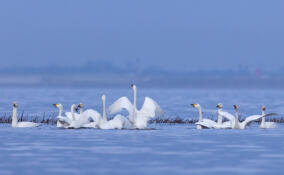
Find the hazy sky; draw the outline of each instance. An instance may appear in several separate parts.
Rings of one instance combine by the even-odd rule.
[[[262,67],[272,70],[284,66],[284,0],[226,0],[222,1],[212,0],[174,0],[170,1],[162,0],[110,0],[74,1],[70,0],[26,1],[2,0],[0,4],[0,52],[1,66],[18,65],[30,65],[37,66],[49,64],[74,65],[84,64],[88,60],[105,59],[122,65],[129,60],[140,58],[142,66],[155,65],[169,69],[179,70],[196,69],[227,69],[235,68],[240,64],[255,67]]]

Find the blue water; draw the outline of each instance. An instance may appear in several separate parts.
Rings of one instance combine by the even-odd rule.
[[[87,129],[69,130],[59,129],[52,125],[43,125],[37,128],[11,128],[9,124],[0,124],[0,174],[104,174],[230,174],[283,174],[284,154],[284,126],[280,123],[276,129],[259,129],[256,123],[245,130],[196,130],[194,125],[185,125],[153,124],[149,125],[149,130],[109,130]],[[142,104],[144,96],[149,96],[156,100],[165,111],[165,117],[197,118],[197,111],[188,105],[192,103],[200,103],[204,109],[204,116],[216,116],[215,107],[217,103],[222,102],[227,110],[233,112],[232,105],[239,104],[242,116],[261,113],[261,105],[266,104],[268,112],[277,112],[282,114],[284,110],[283,98],[284,92],[277,90],[238,90],[206,89],[202,90],[190,89],[139,89],[138,94],[139,105]],[[45,112],[51,114],[58,111],[51,104],[61,102],[67,111],[72,103],[84,103],[86,108],[94,108],[101,111],[101,102],[100,97],[103,93],[107,93],[108,105],[123,94],[132,99],[132,89],[91,89],[27,88],[21,89],[11,88],[2,88],[0,92],[0,113],[10,113],[12,101],[18,101],[20,110],[24,110],[27,115],[39,115]]]

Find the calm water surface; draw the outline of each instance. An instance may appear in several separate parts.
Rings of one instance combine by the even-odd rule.
[[[267,130],[259,129],[257,124],[253,124],[246,130],[196,130],[194,125],[183,125],[151,124],[148,130],[107,130],[87,129],[69,130],[59,129],[51,125],[43,125],[37,128],[11,128],[9,124],[0,124],[0,174],[114,174],[250,174],[284,174],[284,125],[279,124],[277,128]],[[144,89],[138,92],[139,106],[143,103],[144,96],[149,96],[156,100],[165,111],[165,117],[197,118],[197,111],[188,106],[192,103],[200,103],[204,109],[204,116],[215,116],[215,107],[217,103],[222,102],[228,111],[233,112],[232,105],[239,104],[243,116],[260,113],[262,104],[266,104],[269,112],[277,112],[282,114],[284,110],[284,91],[277,90],[227,90],[161,89]],[[94,108],[101,111],[101,105],[100,96],[106,92],[109,104],[124,94],[132,99],[131,89],[85,89],[33,88],[18,89],[2,88],[0,92],[0,110],[1,114],[10,113],[13,100],[19,102],[19,110],[24,110],[26,114],[30,116],[57,112],[52,106],[53,103],[62,103],[67,111],[72,103],[84,103],[86,108]]]

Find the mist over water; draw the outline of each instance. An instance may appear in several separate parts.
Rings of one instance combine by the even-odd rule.
[[[43,1],[31,0],[0,1],[0,136],[0,175],[26,174],[30,175],[61,174],[133,174],[137,175],[148,174],[158,175],[171,174],[217,174],[265,174],[282,175],[284,160],[284,101],[284,54],[283,49],[284,33],[283,12],[284,0],[255,0],[245,1],[207,0],[199,1],[145,0],[141,1],[123,0],[94,1],[90,0],[80,1],[55,0]],[[280,114],[266,119],[278,121],[275,129],[259,129],[259,123],[253,123],[245,130],[227,130],[211,129],[197,130],[193,123],[177,122],[173,124],[165,123],[151,122],[146,130],[60,129],[49,123],[36,128],[12,128],[9,122],[12,112],[12,105],[15,100],[19,107],[19,113],[27,122],[36,119],[50,119],[55,122],[58,111],[52,104],[57,103],[63,104],[65,112],[69,112],[72,104],[83,103],[85,109],[93,109],[102,112],[101,95],[106,94],[108,106],[120,97],[126,96],[133,101],[132,83],[138,86],[137,106],[141,107],[146,96],[153,98],[165,112],[164,116],[155,120],[192,121],[198,119],[199,112],[189,104],[198,103],[202,106],[204,118],[217,119],[216,108],[217,103],[223,103],[225,110],[234,114],[233,105],[238,105],[241,119],[249,115],[260,114],[262,105],[266,105],[267,113],[274,112]],[[121,115],[127,115],[127,111],[122,111]]]

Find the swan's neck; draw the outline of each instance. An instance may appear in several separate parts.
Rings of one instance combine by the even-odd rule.
[[[235,124],[235,128],[239,128],[239,113],[237,109],[236,112],[236,117]]]
[[[74,107],[72,105],[71,109],[71,113],[73,121],[74,120],[76,120],[74,112]]]
[[[222,114],[221,116],[218,112],[218,118],[217,123],[218,125],[222,125],[222,121],[223,119]]]
[[[63,107],[59,107],[59,116],[62,116],[63,111]]]
[[[265,117],[262,117],[261,124],[262,125],[264,125],[265,121]],[[265,114],[265,111],[262,111],[262,116],[266,115]]]
[[[133,101],[134,99],[133,104],[133,115],[131,120],[134,122],[136,119],[136,117],[137,113],[136,115],[137,107],[137,91],[136,86],[133,90],[134,92],[134,96]]]
[[[138,109],[137,108],[137,103],[136,105],[137,97],[137,90],[138,89],[134,88],[134,103],[133,101],[134,110]]]
[[[15,106],[13,109],[12,122],[12,127],[16,127],[18,123],[17,113],[17,109]]]
[[[80,109],[80,115],[82,115],[84,110],[82,106]]]
[[[203,120],[202,112],[202,108],[200,107],[198,107],[199,115],[199,122],[202,122]]]
[[[103,121],[107,121],[106,112],[106,101],[107,100],[103,99]]]

